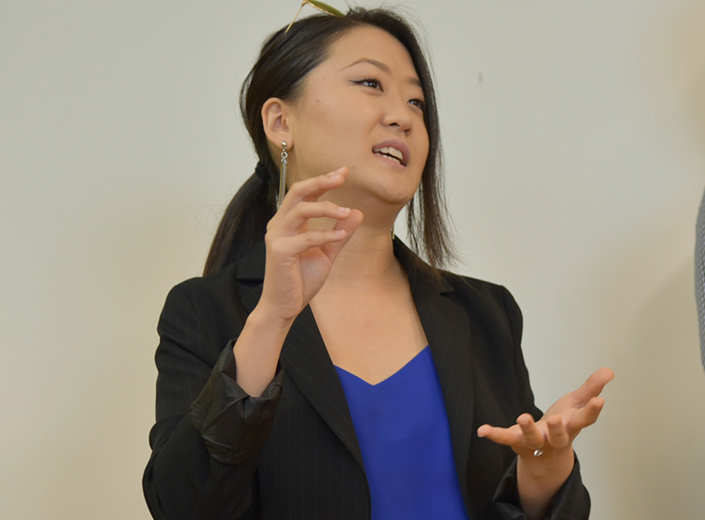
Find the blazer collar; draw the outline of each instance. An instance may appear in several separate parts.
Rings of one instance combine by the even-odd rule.
[[[471,440],[475,437],[473,430],[473,392],[472,367],[470,351],[471,329],[466,310],[450,298],[455,288],[445,279],[437,280],[415,268],[413,254],[399,239],[394,240],[394,252],[407,274],[418,314],[429,343],[445,400],[456,467],[463,495],[467,505],[468,463]],[[281,362],[286,372],[302,393],[363,467],[362,457],[343,389],[308,305],[294,322],[282,349]],[[244,285],[240,295],[249,313],[260,299],[264,274],[266,248],[263,242],[253,248],[238,264],[236,277]]]

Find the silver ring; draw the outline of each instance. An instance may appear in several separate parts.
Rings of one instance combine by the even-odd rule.
[[[535,449],[534,448],[533,456],[535,457],[539,457],[543,455],[544,453],[542,450],[546,443],[546,437],[543,431],[541,429],[540,432],[543,438],[543,442],[540,446]]]

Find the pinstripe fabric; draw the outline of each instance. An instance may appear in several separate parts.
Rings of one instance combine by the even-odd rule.
[[[411,278],[412,292],[422,326],[427,336],[445,400],[452,442],[454,447],[454,457],[464,501],[469,502],[468,489],[468,473],[467,462],[471,443],[476,437],[473,433],[473,409],[474,395],[472,371],[462,369],[471,366],[470,351],[467,347],[470,342],[470,326],[468,318],[461,308],[448,299],[442,297],[437,289]],[[451,287],[447,286],[444,292],[449,292]]]
[[[696,226],[695,266],[695,288],[699,322],[701,357],[704,368],[705,366],[705,194],[701,203]]]
[[[202,387],[205,392],[229,378],[235,367],[218,368],[232,351],[222,347],[235,338],[261,294],[265,255],[263,244],[236,265],[212,276],[183,283],[170,293],[159,326],[161,341],[156,355],[159,372],[157,399],[157,422],[149,436],[153,451],[144,479],[145,494],[154,517],[166,520],[230,520],[236,518],[251,520],[362,520],[370,518],[370,499],[364,467],[344,393],[309,308],[298,316],[285,342],[280,359],[281,393],[269,434],[253,452],[237,453],[238,464],[224,464],[210,456],[187,411]],[[523,519],[517,503],[512,450],[476,437],[475,430],[483,423],[510,425],[521,412],[530,411],[538,418],[521,351],[521,314],[510,294],[499,286],[449,274],[441,284],[409,269],[409,251],[397,241],[394,252],[408,271],[413,297],[430,346],[446,405],[457,472],[470,519]],[[586,519],[590,501],[577,468],[554,500],[548,519]],[[228,410],[249,406],[238,401],[238,387],[233,383],[223,391],[234,400],[223,407],[222,416],[233,416]],[[502,481],[502,493],[492,499]],[[236,428],[252,428],[243,423]]]

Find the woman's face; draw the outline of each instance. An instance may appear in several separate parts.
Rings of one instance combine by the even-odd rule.
[[[424,93],[410,56],[404,46],[386,31],[373,27],[358,27],[348,31],[330,46],[328,57],[307,76],[301,94],[292,104],[287,120],[292,134],[293,146],[289,164],[295,181],[326,173],[347,165],[351,172],[340,194],[359,202],[371,198],[401,207],[411,199],[419,185],[428,154],[429,140],[424,121]]]

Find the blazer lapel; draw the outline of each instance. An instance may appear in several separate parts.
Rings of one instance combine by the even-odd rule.
[[[397,241],[396,246],[398,257],[407,270],[413,297],[424,330],[427,337],[440,382],[446,406],[456,469],[463,497],[469,511],[468,478],[468,465],[471,442],[474,438],[473,409],[474,396],[473,387],[471,345],[471,329],[469,319],[463,308],[444,295],[453,291],[452,286],[446,282],[434,280],[413,269],[407,262],[408,255],[412,254],[404,245]]]
[[[307,306],[297,318],[288,335],[282,351],[281,359],[285,369],[300,390],[329,426],[356,458],[360,466],[364,468],[362,457],[345,395],[337,373],[315,322],[311,309]]]
[[[310,308],[307,306],[299,315],[292,326],[282,348],[280,361],[285,371],[297,387],[341,441],[354,456],[360,465],[364,468],[362,457],[344,392],[337,373],[323,341]],[[238,266],[237,277],[241,283],[240,297],[248,313],[252,311],[261,296],[266,250],[262,242],[243,258]]]

